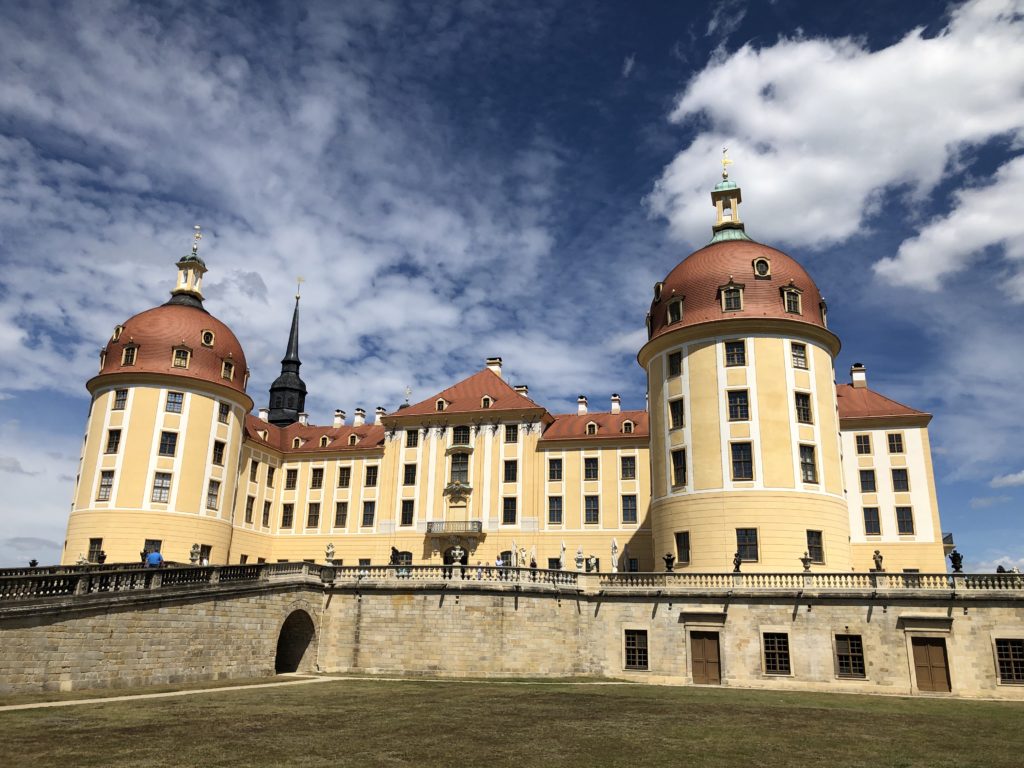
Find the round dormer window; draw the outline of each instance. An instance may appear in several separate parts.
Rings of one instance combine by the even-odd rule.
[[[213,332],[209,330],[204,330],[201,335],[202,344],[209,347],[213,345],[215,337]]]
[[[754,272],[757,277],[768,277],[770,274],[770,264],[768,260],[760,257],[753,262]]]

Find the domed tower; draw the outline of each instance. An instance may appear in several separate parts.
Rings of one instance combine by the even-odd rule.
[[[655,289],[648,322],[649,339],[637,356],[648,375],[652,474],[651,516],[656,557],[674,553],[678,568],[700,571],[732,570],[737,552],[742,571],[799,571],[806,552],[814,570],[850,570],[851,561],[849,516],[844,492],[833,363],[841,342],[826,326],[826,304],[808,273],[786,253],[750,240],[739,217],[740,189],[725,173],[711,195],[717,213],[711,243],[682,260]]]
[[[95,563],[103,551],[107,562],[138,562],[142,551],[159,547],[166,560],[188,562],[194,543],[213,564],[227,562],[244,417],[254,404],[246,393],[248,374],[244,352],[233,332],[204,309],[201,282],[207,267],[198,255],[199,227],[190,253],[177,262],[178,277],[169,302],[136,315],[116,327],[100,356],[100,372],[86,384],[92,399],[63,560],[71,564],[83,555]]]

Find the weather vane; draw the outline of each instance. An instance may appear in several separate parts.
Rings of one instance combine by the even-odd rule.
[[[297,289],[295,297],[298,300],[300,297],[301,289],[301,285],[305,282],[305,278],[301,276],[297,276],[296,280],[297,282]]]
[[[727,156],[728,148],[723,146],[721,163],[723,168],[722,173],[723,180],[728,180],[728,166],[734,162]]]
[[[192,255],[196,257],[198,250],[199,242],[202,238],[201,230],[201,226],[197,224],[198,225],[194,225],[194,232],[192,248]]]
[[[405,403],[408,404],[413,390],[410,386],[407,385],[404,390],[405,396]]]

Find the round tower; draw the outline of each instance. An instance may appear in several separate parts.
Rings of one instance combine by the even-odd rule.
[[[843,483],[833,362],[841,342],[827,327],[825,302],[809,274],[788,254],[750,240],[739,217],[740,187],[726,173],[711,193],[716,215],[711,242],[682,261],[657,285],[647,322],[649,339],[637,356],[648,375],[652,476],[651,516],[656,560],[671,552],[679,569],[698,571],[741,571],[850,570],[849,518]]]
[[[100,353],[100,372],[86,384],[92,398],[62,562],[74,563],[82,556],[93,562],[138,562],[142,551],[158,547],[167,561],[188,562],[195,543],[212,564],[227,562],[245,416],[254,405],[246,392],[248,373],[244,352],[232,330],[204,309],[201,282],[207,267],[198,255],[199,227],[190,253],[177,262],[178,277],[169,302],[136,315],[114,328],[111,338]]]

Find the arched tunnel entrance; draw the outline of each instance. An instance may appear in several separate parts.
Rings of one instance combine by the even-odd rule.
[[[285,620],[281,628],[278,640],[275,662],[275,673],[283,673],[312,670],[315,656],[315,626],[309,614],[303,610],[294,610]]]

